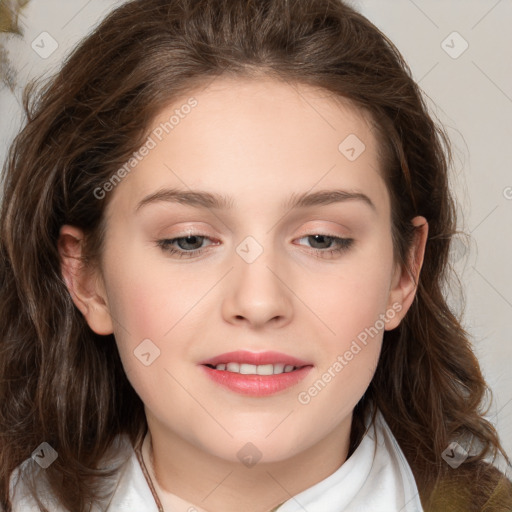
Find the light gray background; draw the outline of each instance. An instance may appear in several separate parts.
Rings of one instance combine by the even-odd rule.
[[[466,299],[464,325],[470,333],[485,375],[494,393],[494,400],[487,416],[496,424],[506,450],[512,456],[512,321],[512,274],[510,270],[510,256],[512,252],[512,64],[511,54],[512,44],[512,0],[351,0],[352,4],[381,29],[399,48],[428,99],[431,110],[446,127],[454,147],[455,164],[452,173],[452,182],[464,220],[460,227],[472,235],[470,244],[461,239],[454,244],[454,262],[463,282]],[[22,117],[19,102],[22,87],[29,77],[56,70],[69,49],[111,9],[123,1],[101,0],[31,0],[20,22],[24,38],[0,35],[9,52],[17,85],[14,94],[5,87],[0,92],[0,160],[5,160],[6,148],[20,125]],[[43,58],[30,46],[34,40],[48,50],[50,42],[41,32],[48,32],[59,46],[48,58]],[[458,295],[452,293],[451,302],[459,311],[463,303]]]

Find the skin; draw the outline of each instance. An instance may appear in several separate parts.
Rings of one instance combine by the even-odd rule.
[[[379,359],[383,328],[305,405],[297,397],[313,385],[350,347],[355,338],[395,306],[395,314],[384,329],[394,329],[412,304],[424,254],[428,225],[422,216],[411,220],[418,230],[409,258],[412,274],[393,260],[389,193],[380,172],[377,142],[367,117],[346,101],[335,101],[326,91],[264,79],[219,79],[193,95],[199,103],[119,184],[109,198],[105,249],[98,269],[83,268],[80,263],[82,231],[72,226],[62,226],[59,242],[63,274],[74,301],[93,331],[106,335],[114,332],[126,374],[144,403],[152,444],[151,454],[158,482],[181,511],[192,505],[198,510],[265,512],[335,472],[347,458],[352,410],[367,389]],[[314,366],[304,380],[297,385],[269,397],[247,397],[221,387],[202,374],[199,361],[239,348],[254,352],[276,350],[308,361]],[[195,189],[233,196],[231,209],[200,208],[160,200],[136,209],[141,199],[164,188]],[[291,194],[335,189],[358,191],[370,197],[375,210],[359,199],[292,210],[281,207]],[[158,246],[157,240],[185,237],[190,233],[205,236],[203,254],[180,259]],[[349,161],[337,147],[350,134],[355,134],[367,147],[355,161]],[[243,260],[235,249],[249,235],[264,249],[252,264]],[[133,354],[143,339],[151,339],[161,354],[147,367]],[[261,461],[249,468],[242,464],[236,454],[249,441],[261,452]],[[311,239],[316,234],[354,239],[353,245],[336,255],[326,253],[337,243]],[[155,128],[186,101],[187,97],[165,108],[153,122]]]

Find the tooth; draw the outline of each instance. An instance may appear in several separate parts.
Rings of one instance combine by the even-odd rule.
[[[251,375],[262,375],[267,376],[285,373],[289,373],[297,368],[292,365],[286,365],[281,363],[260,365],[254,365],[246,363],[239,364],[234,362],[228,363],[221,363],[215,366],[215,369],[221,371],[227,371],[235,373]]]
[[[238,363],[227,363],[226,369],[227,371],[239,373],[240,369],[240,364]]]
[[[256,370],[258,375],[271,375],[275,373],[274,371],[274,367],[271,363],[266,365],[261,365],[257,366]]]
[[[283,373],[285,365],[280,363],[273,365],[274,367],[274,374],[278,374]]]
[[[248,364],[240,364],[239,373],[242,374],[256,374],[256,365]]]

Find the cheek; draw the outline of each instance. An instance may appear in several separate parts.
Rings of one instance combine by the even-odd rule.
[[[164,384],[169,394],[181,392],[179,388],[164,370],[171,369],[173,373],[176,362],[189,359],[188,344],[197,315],[204,313],[202,299],[211,287],[212,277],[196,271],[179,270],[175,263],[170,262],[156,251],[143,248],[141,243],[141,249],[124,246],[122,257],[118,257],[120,251],[110,250],[105,252],[104,272],[111,315],[114,319],[114,332],[118,348],[125,372],[133,386],[146,404],[152,404],[157,398]]]
[[[133,342],[140,342],[140,338],[153,338],[161,341],[169,332],[201,298],[210,285],[208,280],[204,279],[199,272],[192,273],[183,266],[182,270],[163,256],[154,248],[145,247],[141,244],[140,248],[128,247],[121,259],[116,258],[113,250],[105,262],[110,309],[120,324],[120,334],[124,335],[129,332]]]
[[[324,422],[322,427],[326,432],[340,422],[350,413],[366,391],[374,375],[379,358],[386,318],[388,322],[393,316],[386,311],[388,283],[384,278],[379,285],[374,278],[375,274],[369,272],[359,275],[353,274],[349,277],[331,281],[329,292],[317,297],[318,314],[324,321],[324,326],[320,327],[324,334],[316,338],[319,359],[310,380],[299,391],[297,399],[308,416],[322,417]]]
[[[317,275],[313,285],[304,282],[309,291],[304,291],[312,310],[324,319],[326,332],[330,331],[334,339],[338,339],[341,344],[358,335],[361,331],[374,325],[381,314],[385,313],[388,305],[392,276],[393,261],[389,252],[384,250],[379,255],[379,251],[355,254],[334,272]]]
[[[305,390],[304,401],[315,400],[317,407],[322,404],[337,403],[342,410],[355,406],[372,379],[379,357],[384,329],[388,323],[395,318],[397,311],[388,305],[393,263],[391,247],[386,247],[383,240],[380,251],[366,251],[347,261],[346,266],[340,266],[336,271],[318,278],[315,287],[311,287],[309,293],[311,308],[323,324],[318,326],[323,334],[317,338],[322,356],[314,377],[313,387]],[[323,397],[318,399],[315,397],[321,393]]]

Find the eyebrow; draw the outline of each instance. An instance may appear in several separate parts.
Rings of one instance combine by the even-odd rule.
[[[234,205],[234,199],[229,196],[210,192],[174,189],[162,189],[146,196],[137,204],[136,211],[147,205],[162,202],[177,203],[199,208],[216,209],[231,209]],[[357,191],[337,190],[322,190],[311,193],[292,194],[288,200],[282,204],[283,209],[287,210],[320,206],[349,201],[359,201],[368,206],[375,212],[377,210],[375,205],[369,197],[363,193]]]

